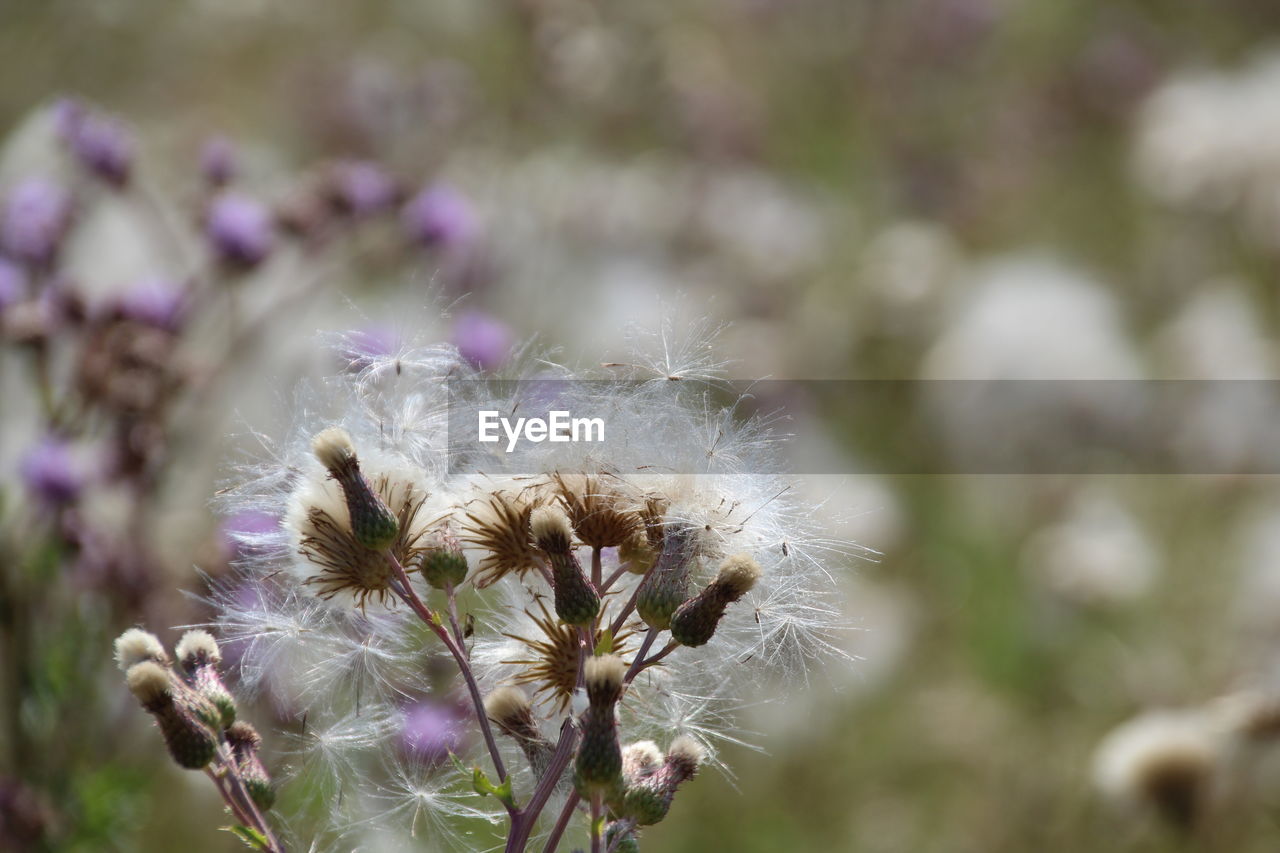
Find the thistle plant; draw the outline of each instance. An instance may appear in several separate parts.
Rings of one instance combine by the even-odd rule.
[[[280,836],[314,850],[382,843],[396,849],[477,848],[500,824],[506,851],[555,850],[580,833],[593,852],[640,849],[644,831],[675,809],[679,787],[719,763],[717,747],[746,739],[732,712],[756,699],[768,671],[793,676],[836,649],[831,633],[842,628],[828,561],[842,548],[807,529],[808,508],[792,503],[785,478],[770,472],[777,438],[762,425],[709,402],[717,388],[703,361],[679,365],[635,357],[623,376],[556,387],[555,406],[626,414],[610,421],[615,437],[605,453],[585,443],[528,443],[509,452],[461,449],[448,421],[460,404],[449,383],[479,377],[456,349],[438,344],[366,358],[317,392],[303,391],[303,416],[288,440],[265,443],[267,460],[248,463],[221,497],[226,511],[272,513],[279,523],[255,535],[235,578],[215,585],[213,629],[238,656],[239,691],[273,700],[281,753]],[[193,746],[175,750],[171,723],[145,702],[180,765],[206,760],[246,838],[269,850],[277,842],[233,794],[242,788],[259,807],[265,771],[257,735],[239,722],[203,643],[185,640],[178,653],[185,680],[165,677],[166,697]],[[457,724],[442,726],[435,753],[404,749],[405,729],[425,701]],[[484,407],[512,412],[535,397],[517,383],[484,384]],[[573,380],[579,376],[542,361],[512,371]],[[159,685],[168,660],[153,648],[153,659],[136,662]]]

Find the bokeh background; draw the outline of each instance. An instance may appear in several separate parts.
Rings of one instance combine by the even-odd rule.
[[[0,198],[36,174],[75,193],[76,226],[58,255],[58,309],[34,311],[31,280],[0,298],[0,661],[0,848],[17,850],[232,851],[206,779],[171,768],[109,661],[109,640],[129,625],[172,626],[205,620],[202,570],[215,578],[235,556],[217,519],[207,507],[249,430],[287,426],[293,385],[335,365],[316,330],[364,329],[373,348],[413,332],[453,339],[479,364],[499,364],[516,341],[533,340],[575,362],[616,356],[628,325],[656,328],[673,315],[724,326],[714,346],[734,377],[908,379],[1276,379],[1280,325],[1280,5],[1259,0],[1172,4],[990,0],[698,0],[621,4],[566,0],[315,3],[256,0],[2,0],[0,13]],[[839,534],[878,552],[847,563],[850,663],[810,673],[808,686],[745,713],[743,741],[724,754],[736,777],[709,774],[690,784],[643,846],[660,851],[1272,850],[1280,839],[1265,741],[1226,771],[1229,792],[1190,834],[1094,789],[1094,752],[1108,731],[1147,708],[1204,706],[1234,691],[1275,687],[1280,638],[1280,491],[1256,459],[1259,422],[1189,401],[1177,418],[1188,471],[1149,476],[887,476],[919,451],[895,441],[894,422],[853,406],[824,406],[807,434],[846,476],[805,478]],[[135,147],[127,187],[92,176],[59,141],[68,95],[118,117]],[[211,276],[227,285],[176,328],[124,298],[140,281]],[[270,208],[270,220],[211,221],[213,137],[224,139],[237,191]],[[114,321],[160,328],[159,357],[133,351],[88,308],[124,299]],[[142,403],[85,366],[104,362],[162,388]],[[1002,432],[1033,427],[955,419],[956,442],[1002,442]],[[271,231],[262,259],[232,264],[238,229]],[[63,388],[71,414],[36,391]],[[351,165],[385,170],[390,188]]]

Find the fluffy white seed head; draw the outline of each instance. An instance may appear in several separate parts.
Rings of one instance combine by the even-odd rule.
[[[751,556],[745,552],[727,557],[721,564],[716,579],[716,583],[726,588],[735,598],[743,595],[754,587],[763,574],[763,570],[759,563]]]
[[[516,687],[504,686],[492,691],[484,700],[484,705],[487,716],[496,722],[509,724],[522,721],[529,717],[532,713],[530,700],[523,691]]]
[[[214,664],[220,663],[221,657],[217,642],[209,632],[202,630],[193,630],[185,633],[180,640],[175,650],[176,658],[185,665],[201,661]]]
[[[706,759],[706,749],[697,741],[691,737],[682,735],[674,739],[670,745],[667,756],[667,761],[677,761],[692,767],[696,769]]]
[[[163,664],[168,664],[168,656],[159,640],[153,634],[138,628],[133,628],[124,632],[114,643],[115,660],[122,671],[127,671],[136,665],[145,661],[151,661]]]
[[[1094,756],[1093,778],[1098,791],[1118,805],[1129,807],[1151,807],[1173,822],[1184,827],[1192,825],[1208,797],[1226,745],[1222,732],[1209,715],[1194,711],[1153,711],[1141,715],[1119,726],[1103,740]]]
[[[340,427],[329,427],[313,437],[311,447],[313,453],[325,468],[331,471],[343,468],[356,460],[356,454],[351,437],[347,431]]]
[[[650,740],[643,740],[631,744],[623,749],[623,774],[631,780],[649,775],[653,772],[662,764],[664,757],[656,743]]]
[[[145,706],[157,704],[169,696],[172,689],[172,683],[169,671],[164,667],[153,661],[144,661],[130,667],[126,674],[126,684],[135,697]]]
[[[620,690],[625,672],[625,666],[621,658],[614,655],[605,655],[586,659],[584,670],[585,681],[589,689],[598,690],[611,693]]]
[[[562,551],[568,548],[572,540],[571,524],[567,515],[559,506],[549,505],[535,508],[530,515],[530,527],[534,540],[540,548],[549,551]]]

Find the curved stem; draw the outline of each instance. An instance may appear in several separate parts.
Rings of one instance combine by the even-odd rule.
[[[413,588],[403,567],[388,550],[385,554],[397,582],[392,588],[425,624],[439,637],[454,658],[469,692],[483,736],[500,783],[507,778],[505,766],[500,754],[481,695],[464,650],[454,639],[450,633],[422,602]],[[508,810],[514,817],[516,810],[508,804]]]
[[[554,853],[557,846],[566,829],[580,798],[574,791],[567,800],[543,849],[543,853]]]

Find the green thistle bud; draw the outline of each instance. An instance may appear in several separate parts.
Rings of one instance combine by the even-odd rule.
[[[259,809],[265,811],[271,808],[275,800],[275,790],[270,778],[258,755],[261,744],[261,738],[254,727],[245,722],[236,722],[227,729],[226,734],[238,772],[250,796]]]
[[[688,579],[696,557],[695,529],[687,526],[676,527],[668,525],[663,538],[662,550],[655,564],[642,581],[637,591],[637,613],[651,627],[660,630],[669,628],[672,615],[688,597]]]
[[[627,821],[615,821],[608,824],[605,831],[605,849],[619,853],[639,853],[640,848],[635,833],[635,828],[633,824]]]
[[[608,800],[622,784],[622,754],[618,738],[615,707],[621,697],[625,665],[621,659],[612,654],[588,659],[585,665],[585,680],[589,704],[581,719],[583,737],[576,756],[574,781],[578,791],[584,797],[603,795]]]
[[[433,588],[440,589],[459,586],[467,577],[468,565],[465,557],[460,549],[446,547],[425,551],[421,557],[419,567],[422,575]]]
[[[169,753],[180,766],[189,769],[202,769],[215,757],[218,742],[216,733],[205,721],[220,716],[216,706],[178,681],[170,670],[151,660],[133,665],[126,674],[126,684],[145,710],[152,714],[161,730]]]
[[[236,706],[234,698],[223,682],[218,671],[221,657],[216,641],[207,631],[195,630],[185,633],[174,650],[185,677],[185,683],[215,706],[218,712],[216,717],[205,722],[219,730],[231,725],[236,720]]]
[[[622,817],[633,821],[638,826],[652,825],[661,821],[666,815],[680,784],[695,776],[700,765],[705,758],[705,751],[696,741],[684,736],[675,738],[662,765],[649,774],[628,779],[621,800],[621,807],[614,810]]]
[[[572,547],[572,533],[567,515],[557,507],[540,507],[531,512],[530,528],[534,541],[547,558],[551,570],[556,615],[566,624],[582,627],[588,627],[600,611],[600,596],[584,573]]]
[[[398,519],[360,471],[357,455],[348,433],[339,427],[331,427],[316,435],[312,442],[313,453],[339,484],[344,494],[350,518],[353,538],[364,547],[378,551],[388,548],[396,541],[399,531]]]
[[[697,595],[680,605],[671,619],[670,628],[672,637],[683,645],[693,647],[704,645],[712,638],[728,605],[737,601],[753,587],[763,573],[760,564],[748,555],[740,554],[724,559],[716,578]]]

